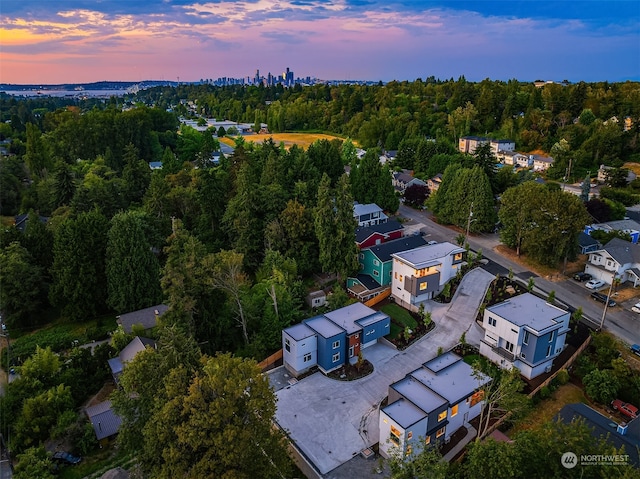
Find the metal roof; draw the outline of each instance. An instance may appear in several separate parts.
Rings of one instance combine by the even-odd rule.
[[[316,332],[323,337],[328,339],[338,335],[345,332],[345,330],[327,318],[323,316],[319,316],[314,318],[304,321],[304,325],[305,324]]]
[[[427,387],[422,382],[418,381],[409,374],[403,379],[389,386],[392,388],[427,414],[431,413],[443,406],[449,404],[447,400]]]
[[[411,250],[426,245],[426,241],[424,237],[420,235],[412,235],[390,241],[368,248],[381,262],[386,262],[392,260],[392,254]]]
[[[93,427],[97,439],[100,440],[111,436],[117,433],[122,422],[122,419],[112,410],[110,401],[107,401],[85,409],[85,411]]]
[[[292,326],[284,330],[290,337],[297,341],[299,341],[308,337],[314,336],[317,333],[303,323],[301,323]]]
[[[149,329],[155,327],[157,318],[163,314],[168,310],[168,306],[164,304],[161,304],[131,312],[120,315],[117,319],[118,324],[121,324],[126,333],[132,333],[132,327],[137,324],[141,324],[145,329]]]

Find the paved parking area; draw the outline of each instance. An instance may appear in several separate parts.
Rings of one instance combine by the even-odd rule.
[[[380,343],[364,349],[364,357],[374,365],[374,373],[364,378],[349,382],[332,380],[320,373],[316,373],[290,386],[281,369],[271,373],[277,376],[270,380],[275,385],[285,386],[276,392],[278,398],[277,423],[285,429],[301,451],[318,469],[323,476],[358,455],[360,451],[377,443],[379,439],[379,404],[387,396],[388,386],[436,355],[439,347],[446,351],[457,344],[462,333],[467,331],[467,341],[471,344],[479,340],[479,328],[474,321],[479,307],[487,289],[494,276],[482,269],[478,268],[466,274],[451,304],[427,303],[425,308],[431,311],[437,327],[426,336],[404,351],[399,351]]]

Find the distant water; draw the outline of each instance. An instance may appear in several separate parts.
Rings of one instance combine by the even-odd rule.
[[[44,97],[48,96],[53,97],[80,98],[109,98],[113,96],[123,96],[129,93],[129,91],[125,89],[99,90],[48,90],[44,89],[40,90],[7,90],[0,90],[7,94],[15,96],[35,97],[38,96]]]

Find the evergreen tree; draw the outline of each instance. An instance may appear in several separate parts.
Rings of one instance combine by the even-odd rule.
[[[144,223],[146,219],[144,214],[134,211],[127,211],[116,215],[111,221],[106,252],[106,267],[108,294],[107,304],[119,314],[144,308],[157,304],[161,300],[160,273],[159,265],[146,236]]]

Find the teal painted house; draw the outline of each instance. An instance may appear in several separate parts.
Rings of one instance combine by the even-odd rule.
[[[380,288],[385,288],[390,285],[392,277],[392,268],[393,264],[391,254],[398,253],[427,245],[424,237],[417,235],[413,235],[386,242],[360,251],[359,256],[360,271],[357,277],[347,278],[347,287],[350,292],[362,299],[365,299],[376,294]]]

